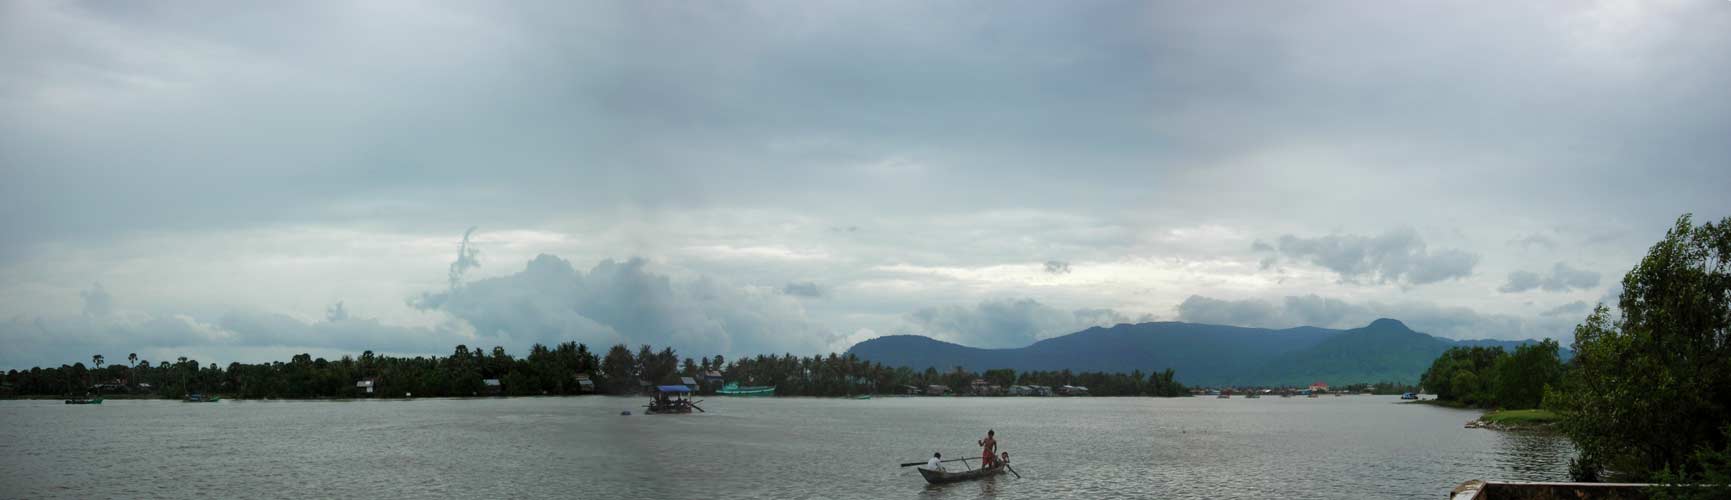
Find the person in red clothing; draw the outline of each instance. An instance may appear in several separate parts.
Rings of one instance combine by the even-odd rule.
[[[978,444],[983,447],[982,460],[982,468],[995,467],[997,460],[996,449],[997,443],[995,439],[995,430],[988,430],[987,436],[983,439],[978,441]]]

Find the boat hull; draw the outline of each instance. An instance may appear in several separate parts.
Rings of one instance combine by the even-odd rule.
[[[927,482],[933,484],[941,484],[975,480],[1003,474],[1006,470],[1005,466],[956,472],[946,472],[929,470],[924,468],[917,469]]]

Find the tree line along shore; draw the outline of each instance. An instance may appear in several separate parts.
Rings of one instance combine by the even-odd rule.
[[[0,397],[50,397],[108,395],[178,399],[195,392],[244,399],[292,399],[568,395],[599,394],[632,395],[656,385],[690,383],[699,394],[713,394],[727,383],[775,387],[774,395],[843,397],[858,395],[923,393],[932,386],[952,388],[959,394],[982,384],[1002,390],[1015,386],[1086,387],[1089,395],[1170,397],[1190,395],[1172,370],[1126,373],[990,370],[975,372],[956,367],[944,372],[931,367],[921,371],[864,361],[848,353],[824,356],[764,355],[729,361],[722,356],[682,358],[671,348],[656,350],[646,344],[634,352],[622,343],[600,355],[581,343],[567,342],[554,346],[534,345],[527,356],[515,357],[500,346],[487,350],[458,345],[449,356],[398,357],[365,352],[332,360],[299,353],[286,362],[209,364],[186,358],[153,363],[130,353],[123,363],[108,363],[102,355],[94,355],[88,367],[83,361],[57,367],[7,371],[0,383]]]

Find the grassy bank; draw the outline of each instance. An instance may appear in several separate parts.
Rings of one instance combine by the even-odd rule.
[[[1553,412],[1540,409],[1530,409],[1528,410],[1501,410],[1489,412],[1482,416],[1479,420],[1487,424],[1504,427],[1520,427],[1548,425],[1560,420],[1560,416]]]
[[[1458,401],[1435,399],[1422,399],[1420,400],[1415,400],[1401,401],[1400,404],[1407,404],[1428,405],[1452,408],[1470,408],[1471,406]]]

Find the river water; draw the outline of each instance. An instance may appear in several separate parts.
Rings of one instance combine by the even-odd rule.
[[[1392,396],[1305,398],[880,398],[869,400],[787,398],[707,399],[704,414],[640,416],[641,398],[592,397],[325,402],[226,401],[213,404],[112,400],[98,406],[65,405],[57,401],[0,401],[0,498],[186,497],[266,498],[549,497],[602,499],[771,498],[1442,498],[1450,488],[1468,479],[1564,480],[1571,447],[1556,434],[1461,428],[1476,412],[1398,403]],[[946,458],[979,455],[974,442],[992,428],[1021,476],[928,487],[913,469],[896,467],[943,451]]]

